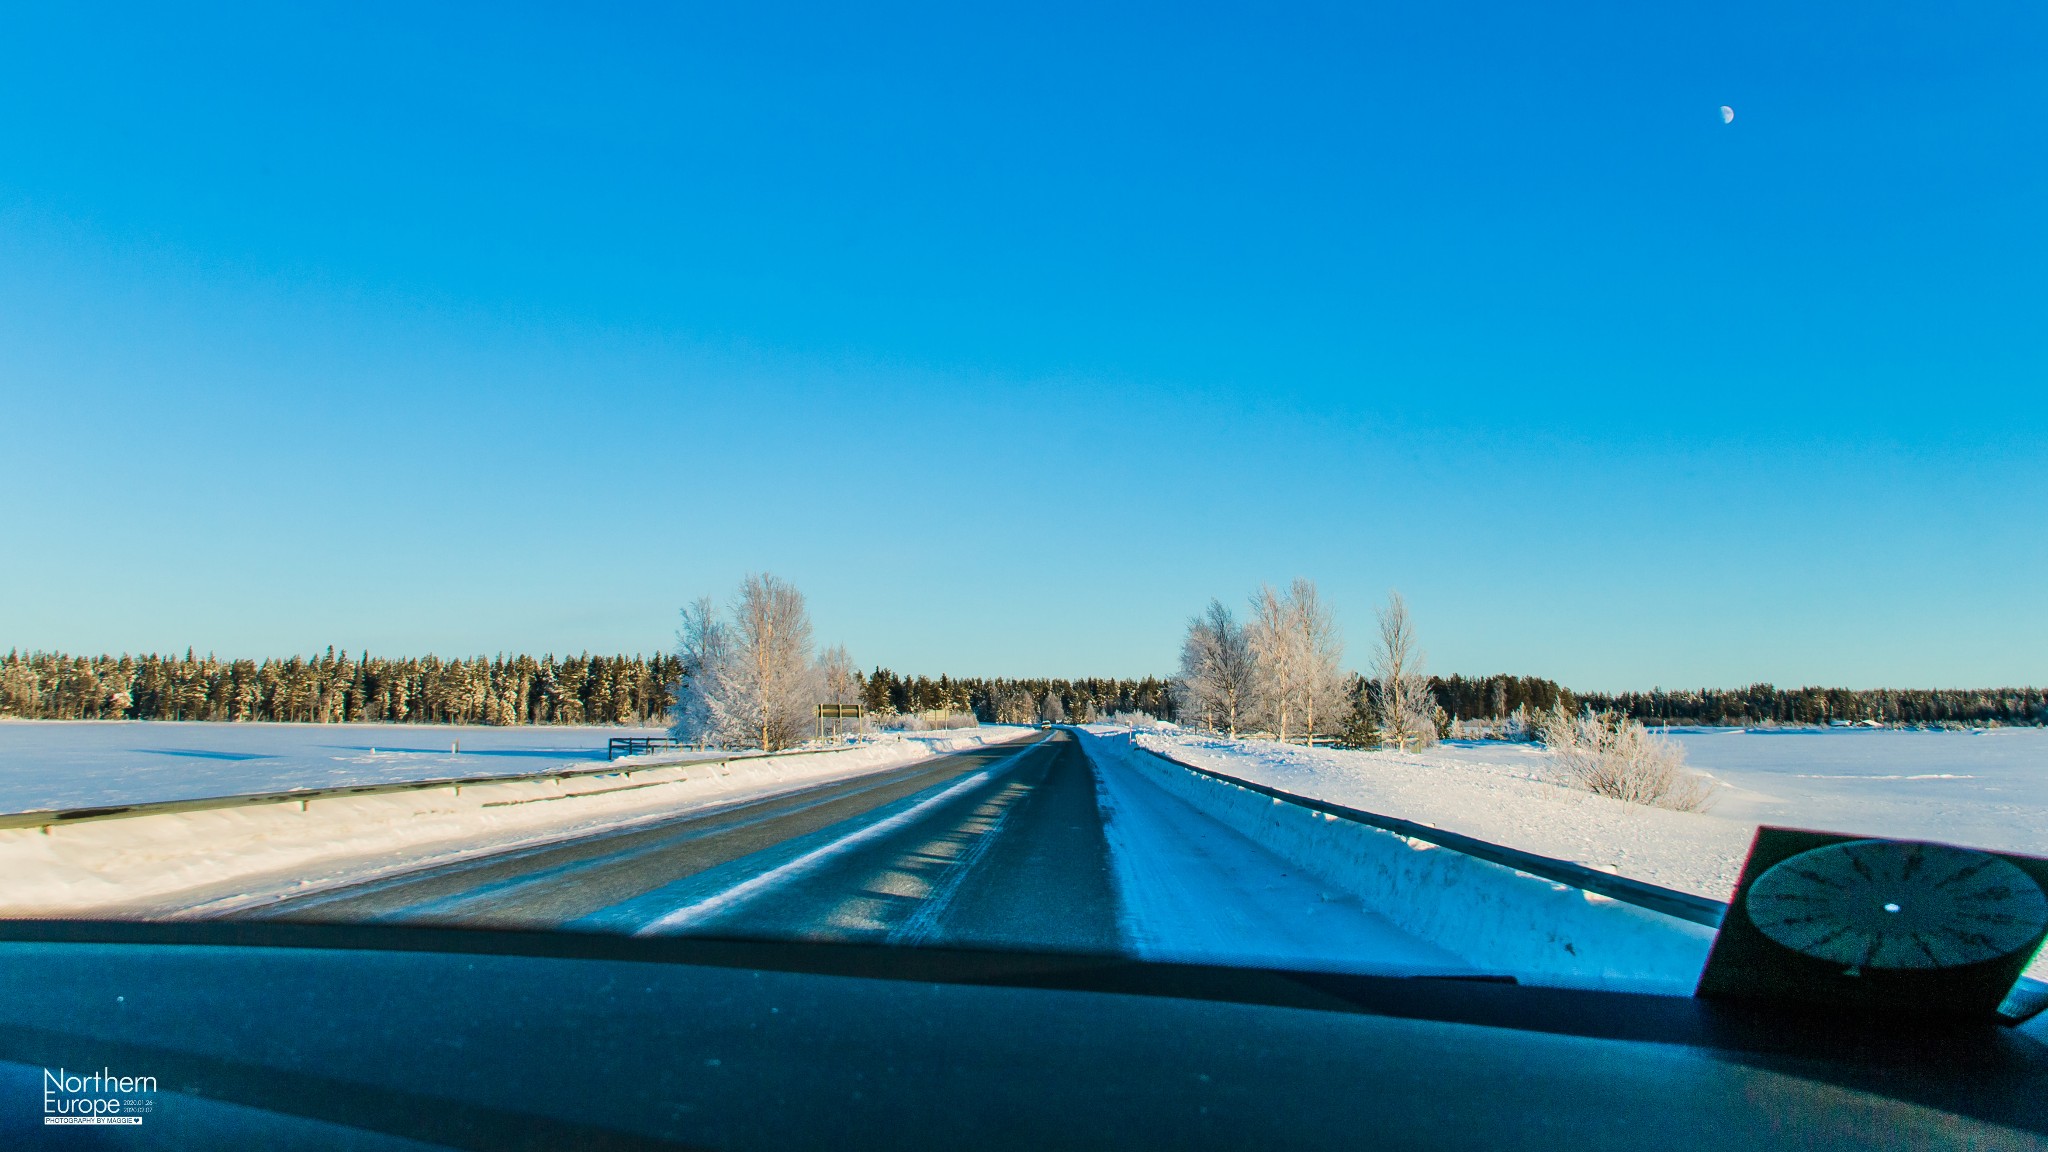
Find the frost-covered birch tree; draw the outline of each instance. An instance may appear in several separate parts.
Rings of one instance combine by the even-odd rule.
[[[1313,747],[1319,715],[1326,722],[1339,714],[1345,703],[1345,685],[1340,667],[1343,645],[1331,611],[1320,599],[1318,590],[1313,581],[1297,577],[1291,586],[1287,601],[1289,627],[1298,655],[1301,701],[1305,736]]]
[[[857,668],[843,645],[834,645],[823,652],[817,662],[815,679],[818,703],[846,705],[861,703],[864,686]],[[842,732],[841,723],[835,719],[832,729],[834,733]],[[860,730],[865,730],[865,720],[861,720]]]
[[[1254,662],[1246,630],[1220,601],[1214,599],[1205,611],[1190,621],[1181,656],[1180,672],[1175,684],[1180,714],[1185,718],[1200,717],[1203,724],[1235,736],[1241,720],[1249,718],[1255,693]]]
[[[1251,597],[1252,617],[1245,629],[1247,647],[1251,655],[1253,693],[1260,716],[1273,726],[1279,740],[1285,743],[1298,724],[1311,743],[1319,717],[1326,721],[1343,707],[1344,686],[1339,666],[1343,647],[1331,613],[1321,600],[1315,582],[1298,577],[1284,594],[1264,585]]]
[[[803,596],[792,586],[769,574],[747,577],[732,608],[733,691],[728,704],[751,733],[758,733],[760,748],[772,751],[801,741],[809,728],[817,689],[811,660],[812,630]]]
[[[1251,617],[1246,627],[1247,643],[1253,659],[1254,698],[1262,720],[1272,726],[1279,740],[1286,743],[1292,719],[1297,715],[1296,703],[1299,681],[1298,654],[1289,634],[1287,608],[1280,595],[1269,585],[1262,585],[1251,597]]]
[[[843,645],[836,645],[822,652],[818,662],[818,673],[821,703],[854,704],[861,700],[861,688],[857,667]]]
[[[1251,682],[1258,712],[1274,729],[1274,734],[1284,743],[1297,727],[1313,745],[1318,716],[1324,725],[1343,708],[1343,672],[1338,668],[1343,656],[1343,642],[1337,633],[1337,623],[1311,579],[1295,578],[1284,593],[1265,583],[1251,595],[1251,621],[1245,625],[1245,648],[1251,652]]]
[[[711,598],[706,596],[683,608],[676,655],[683,671],[676,688],[670,733],[678,740],[701,745],[722,745],[736,742],[737,733],[717,727],[722,710],[713,708],[712,700],[723,698],[727,690],[720,681],[730,667],[729,640],[724,623],[718,618]]]
[[[708,597],[685,609],[678,654],[685,668],[672,728],[678,739],[731,746],[756,746],[772,751],[800,742],[808,731],[821,688],[821,671],[811,663],[812,631],[803,597],[794,587],[769,574],[749,576],[732,602],[726,619],[717,617]]]
[[[1435,719],[1436,705],[1424,667],[1425,657],[1416,639],[1412,619],[1401,595],[1390,591],[1387,606],[1378,612],[1378,645],[1373,669],[1377,687],[1378,723],[1383,741],[1404,750],[1435,745],[1437,738]]]

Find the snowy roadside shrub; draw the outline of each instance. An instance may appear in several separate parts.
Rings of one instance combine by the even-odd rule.
[[[1447,730],[1441,733],[1444,739],[1513,741],[1525,742],[1529,739],[1526,722],[1514,716],[1495,716],[1489,717],[1449,718]]]
[[[1668,740],[1651,734],[1635,719],[1613,713],[1585,713],[1574,720],[1559,707],[1542,719],[1543,740],[1565,776],[1575,784],[1597,794],[1626,801],[1681,811],[1703,811],[1712,797],[1709,782],[1685,769],[1683,748]]]
[[[916,732],[959,729],[978,727],[980,722],[976,714],[970,711],[960,711],[941,709],[914,713],[893,714],[879,719],[876,726],[883,731]]]
[[[1538,711],[1525,716],[1526,730],[1529,739],[1552,750],[1569,745],[1574,741],[1578,720],[1560,704],[1547,711]]]

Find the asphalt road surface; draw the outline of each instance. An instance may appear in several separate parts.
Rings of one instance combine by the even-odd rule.
[[[1149,958],[1343,969],[1469,971],[1460,959],[1408,935],[1342,892],[1335,892],[1135,773],[1091,765],[1072,732],[943,755],[919,764],[564,841],[425,867],[293,897],[236,915],[304,919],[936,944],[1142,955]]]
[[[580,928],[629,932],[684,932],[874,941],[1014,944],[1087,951],[1115,951],[1119,941],[1108,853],[1092,770],[1071,734],[1057,731],[1046,737],[945,755],[917,765],[685,815],[674,820],[423,869],[280,901],[254,915],[300,919]]]

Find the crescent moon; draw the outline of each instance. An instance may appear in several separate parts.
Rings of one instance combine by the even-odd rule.
[[[1734,110],[1729,106],[1720,106],[1720,113],[1724,123],[1732,123],[1735,115]]]

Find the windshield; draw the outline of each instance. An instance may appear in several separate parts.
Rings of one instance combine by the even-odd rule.
[[[649,13],[20,13],[0,48],[0,411],[15,488],[0,516],[0,918],[318,922],[962,949],[1664,993],[1767,990],[1762,968],[1862,989],[1866,972],[1977,972],[1993,1000],[2048,975],[2048,623],[2039,608],[2048,430],[2037,394],[2044,164],[2028,93],[2045,77],[2039,27],[1946,12],[1417,11]]]

